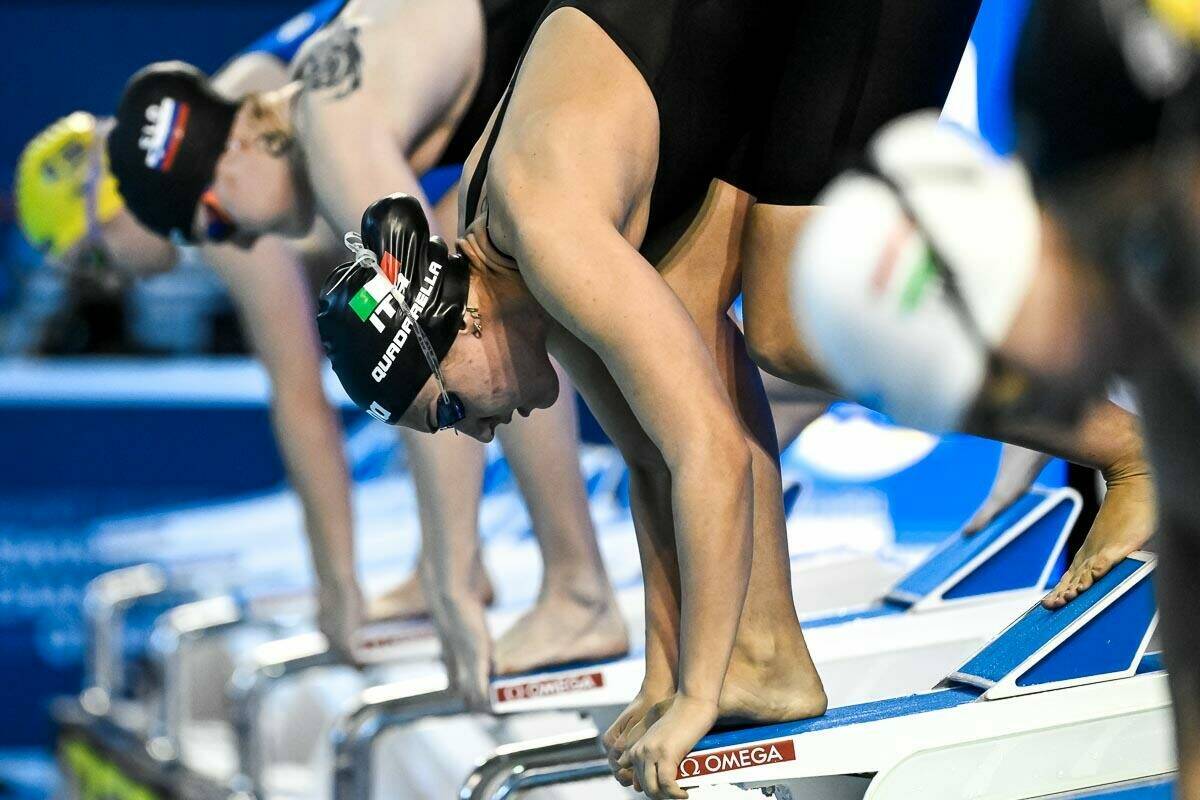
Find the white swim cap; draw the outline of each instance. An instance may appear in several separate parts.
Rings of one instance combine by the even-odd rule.
[[[870,148],[872,164],[905,193],[905,205],[917,219],[916,225],[885,180],[854,171],[838,177],[817,199],[818,210],[801,235],[793,257],[791,296],[796,325],[820,364],[848,396],[884,412],[902,424],[934,431],[952,430],[961,423],[984,383],[989,353],[949,302],[926,241],[928,236],[953,273],[968,310],[989,348],[997,346],[1006,336],[1033,277],[1039,246],[1039,216],[1025,172],[1014,162],[999,159],[968,134],[938,122],[935,114],[920,113],[892,122],[877,135]]]

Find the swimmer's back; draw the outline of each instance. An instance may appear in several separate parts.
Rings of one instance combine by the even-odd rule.
[[[298,52],[290,69],[303,88],[295,106],[297,128],[303,138],[314,185],[365,169],[363,154],[398,146],[418,175],[434,167],[467,108],[482,74],[479,52],[483,38],[483,20],[478,0],[350,0],[337,18],[311,37]]]

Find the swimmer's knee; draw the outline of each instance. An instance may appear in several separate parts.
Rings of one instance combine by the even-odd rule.
[[[747,304],[743,327],[747,350],[757,366],[769,374],[792,383],[814,386],[823,386],[826,382],[820,370],[800,345],[789,319],[774,318],[770,315],[757,315]]]

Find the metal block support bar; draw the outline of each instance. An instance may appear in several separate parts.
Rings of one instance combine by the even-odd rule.
[[[512,774],[493,796],[494,800],[506,800],[520,792],[532,789],[608,777],[612,780],[612,772],[606,759],[594,759],[589,761],[526,769]]]
[[[423,718],[452,716],[467,713],[463,699],[449,689],[445,676],[401,682],[368,688],[361,692],[355,706],[339,720],[332,734],[334,754],[333,800],[369,800],[373,783],[373,748],[378,737],[386,731],[405,726]]]
[[[154,565],[144,564],[108,572],[92,580],[87,586],[83,605],[89,638],[86,666],[85,688],[80,696],[80,704],[90,713],[101,715],[107,714],[114,698],[120,695],[124,689],[124,669],[123,652],[124,620],[128,609],[138,601],[159,595],[167,590],[168,582],[163,570]]]
[[[341,663],[337,655],[330,650],[323,635],[313,632],[265,643],[255,648],[248,662],[236,668],[229,684],[228,697],[238,759],[238,773],[233,780],[232,789],[264,797],[263,781],[265,758],[258,726],[264,702],[278,682],[311,669],[331,666]]]
[[[611,774],[595,728],[570,734],[500,747],[468,776],[459,793],[459,800],[500,800],[520,789],[557,782],[565,783]],[[545,784],[528,782],[551,778],[555,779]]]
[[[245,623],[246,619],[235,599],[228,595],[181,605],[160,616],[152,633],[151,645],[163,666],[163,682],[161,698],[152,721],[147,743],[148,752],[158,760],[169,761],[180,758],[182,730],[187,714],[188,695],[187,656],[189,650],[207,637],[221,635]]]

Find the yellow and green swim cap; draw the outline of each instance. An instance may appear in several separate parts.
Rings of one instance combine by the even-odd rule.
[[[16,172],[15,199],[19,224],[30,243],[53,256],[59,257],[82,239],[87,231],[87,186],[94,148],[100,144],[102,163],[96,180],[95,214],[100,223],[110,221],[124,206],[102,145],[96,141],[99,121],[92,114],[76,112],[58,120],[40,133],[25,147],[19,159]]]

